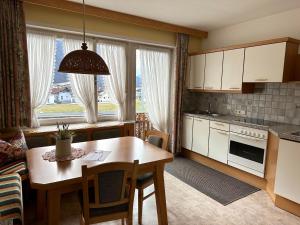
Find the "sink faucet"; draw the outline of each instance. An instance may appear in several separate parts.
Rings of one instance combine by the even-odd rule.
[[[208,114],[211,114],[212,113],[211,108],[211,103],[208,103],[208,109],[206,110]]]

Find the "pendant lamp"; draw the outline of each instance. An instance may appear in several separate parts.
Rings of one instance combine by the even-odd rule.
[[[88,49],[86,42],[85,25],[85,4],[84,0],[83,1],[83,42],[80,50],[76,50],[69,53],[63,58],[60,64],[58,72],[71,73],[81,74],[98,75],[110,75],[109,70],[105,62],[100,55],[99,55],[95,52],[86,49]]]

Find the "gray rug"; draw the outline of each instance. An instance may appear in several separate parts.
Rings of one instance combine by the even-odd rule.
[[[247,196],[251,194],[260,190],[259,189],[241,181],[220,172],[210,168],[201,164],[185,158],[180,157],[176,157],[172,163],[167,163],[165,170],[182,181],[215,200],[225,206],[237,200]]]

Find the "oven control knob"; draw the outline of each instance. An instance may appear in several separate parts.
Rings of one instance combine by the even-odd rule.
[[[253,134],[250,130],[249,132],[249,136],[252,136]]]
[[[263,133],[262,138],[265,138],[265,135]]]
[[[257,137],[260,138],[261,138],[261,134],[257,134]]]
[[[241,130],[241,134],[244,134],[246,132],[243,130]]]

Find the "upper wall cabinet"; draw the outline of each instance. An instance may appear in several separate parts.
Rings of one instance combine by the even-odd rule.
[[[189,61],[189,79],[188,88],[195,89],[203,89],[204,84],[205,70],[205,54],[199,54],[201,55],[190,56]]]
[[[260,82],[286,82],[294,80],[294,71],[296,64],[296,58],[298,50],[298,46],[292,43],[284,42],[279,43],[250,47],[245,49],[245,58],[244,73],[243,82],[255,83]]]
[[[205,75],[204,90],[221,90],[222,72],[223,56],[223,52],[213,52],[215,53],[210,53],[206,54],[206,58]]]
[[[236,49],[232,50],[224,51],[223,69],[222,84],[222,90],[231,91],[241,91],[242,89],[243,72],[244,66],[244,49]]]
[[[251,93],[254,89],[254,83],[265,82],[279,82],[300,81],[300,72],[297,73],[297,68],[300,68],[300,58],[298,55],[298,49],[300,41],[290,38],[275,39],[257,42],[232,46],[216,49],[204,51],[200,53],[192,53],[189,60],[190,72],[188,78],[188,88],[194,91],[207,92],[220,92],[243,93]],[[296,64],[298,59],[299,65]]]

